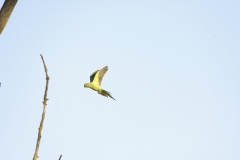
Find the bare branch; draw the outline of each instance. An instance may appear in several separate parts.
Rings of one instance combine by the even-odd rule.
[[[0,11],[0,34],[1,34],[5,27],[10,17],[15,6],[17,2],[17,0],[5,0],[5,1]]]
[[[40,145],[41,135],[42,130],[45,116],[46,111],[47,99],[48,101],[47,97],[48,87],[49,79],[47,67],[46,68],[45,62],[42,55],[40,54],[44,67],[44,68],[46,75],[46,84],[43,103],[43,110],[42,117],[39,128],[37,142],[35,151],[34,155],[33,160],[36,160],[38,157],[38,150]]]
[[[59,160],[61,160],[62,156],[61,154]]]

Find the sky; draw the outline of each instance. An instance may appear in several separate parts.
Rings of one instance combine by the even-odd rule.
[[[49,160],[58,159],[62,153],[62,160],[161,160],[240,160],[240,154],[240,51],[240,0],[188,1],[133,0],[99,1],[93,0],[89,1],[77,0],[29,1],[18,1],[4,30],[0,36],[0,107],[1,111],[0,122],[0,159],[11,160],[24,160],[33,158],[43,106],[42,102],[46,83],[45,74],[40,54],[44,57],[50,77],[48,95],[48,102],[39,153],[39,159]],[[107,65],[109,69],[102,80],[102,88],[110,92],[116,101],[102,96],[90,89],[84,88],[84,83],[89,82],[91,73]],[[5,0],[0,0],[1,6]]]

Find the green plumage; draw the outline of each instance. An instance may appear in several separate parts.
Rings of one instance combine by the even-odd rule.
[[[95,71],[90,77],[90,82],[93,82],[94,79],[96,74],[99,70]]]

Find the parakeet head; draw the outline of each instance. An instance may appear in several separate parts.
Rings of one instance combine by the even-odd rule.
[[[85,88],[89,88],[90,83],[85,83],[84,86]]]

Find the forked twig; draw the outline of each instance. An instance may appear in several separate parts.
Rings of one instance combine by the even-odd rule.
[[[43,110],[42,117],[39,128],[38,133],[38,135],[36,147],[34,155],[33,160],[37,160],[38,156],[38,152],[40,144],[41,136],[41,134],[43,126],[45,115],[46,111],[47,99],[48,101],[47,97],[48,87],[49,79],[47,67],[46,68],[45,62],[42,55],[40,54],[44,67],[44,68],[46,75],[46,84],[44,96],[43,100],[44,99],[42,103],[43,103]]]

